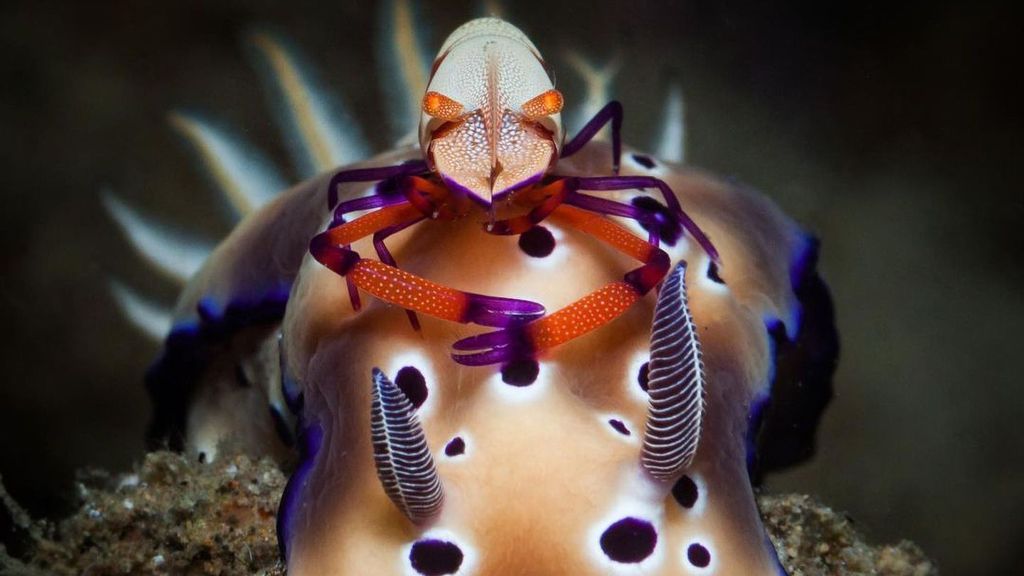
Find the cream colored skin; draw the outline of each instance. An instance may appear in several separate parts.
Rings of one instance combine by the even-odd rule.
[[[610,324],[555,350],[541,360],[541,375],[534,385],[517,389],[502,383],[495,367],[463,368],[449,358],[451,342],[486,330],[422,317],[423,332],[413,332],[401,310],[370,298],[359,313],[352,311],[343,280],[307,255],[302,241],[330,220],[324,205],[326,177],[297,186],[248,221],[224,243],[197,290],[222,294],[296,276],[283,327],[285,361],[305,392],[305,418],[324,427],[324,441],[302,496],[303,507],[292,525],[290,574],[410,574],[408,547],[421,536],[438,535],[458,543],[467,557],[459,574],[777,574],[758,516],[745,470],[744,437],[751,400],[764,391],[771,369],[764,317],[792,318],[795,299],[789,283],[789,257],[802,241],[798,229],[767,200],[695,172],[661,164],[648,171],[630,161],[627,153],[622,173],[657,175],[670,184],[691,216],[711,235],[720,251],[725,286],[707,280],[707,256],[685,240],[669,251],[674,262],[685,258],[690,305],[700,331],[707,371],[708,399],[705,428],[695,461],[687,472],[701,487],[699,504],[689,511],[678,506],[664,485],[643,474],[639,462],[646,401],[636,382],[636,371],[647,353],[654,294]],[[535,300],[555,311],[635,265],[608,247],[572,231],[555,229],[558,246],[545,260],[526,257],[511,238],[486,235],[472,217],[456,222],[427,222],[394,236],[388,243],[402,268],[463,290]],[[426,526],[415,527],[390,503],[376,475],[369,437],[370,369],[376,365],[392,376],[408,364],[424,373],[431,393],[419,413],[447,495],[441,516]],[[655,524],[659,537],[654,554],[639,565],[616,565],[601,553],[597,542],[604,527],[625,515],[644,517]],[[607,170],[608,146],[593,144],[558,168],[568,174],[600,174]],[[687,563],[685,550],[691,542],[701,542],[712,552],[712,566],[698,571]],[[456,434],[467,440],[467,454],[455,459],[444,456],[443,447]],[[419,155],[415,149],[382,155],[362,165],[387,165]],[[621,437],[606,422],[611,416],[624,420],[633,435]],[[369,184],[344,187],[343,199],[367,194]],[[611,196],[625,201],[641,192],[628,190]],[[369,241],[352,246],[363,254],[373,253]]]
[[[494,18],[479,18],[462,25],[449,36],[438,53],[426,91],[439,93],[461,105],[462,111],[457,127],[436,138],[433,133],[446,122],[422,111],[419,136],[424,157],[444,180],[470,192],[481,203],[488,205],[524,183],[547,172],[557,159],[563,137],[561,116],[557,113],[538,118],[526,117],[523,106],[532,99],[555,88],[536,47],[519,29],[504,21]]]
[[[434,535],[458,543],[466,557],[458,574],[776,574],[776,565],[758,517],[745,467],[744,438],[751,401],[766,391],[771,359],[764,317],[794,318],[795,298],[789,283],[790,257],[803,240],[797,228],[768,201],[698,173],[662,163],[650,171],[632,162],[627,151],[621,173],[660,176],[675,190],[687,212],[713,238],[721,254],[723,286],[707,279],[707,255],[685,240],[668,251],[674,261],[686,260],[689,303],[700,333],[708,381],[706,423],[695,461],[686,473],[698,482],[700,498],[692,509],[683,509],[669,494],[670,485],[652,480],[639,466],[647,400],[635,381],[639,365],[646,359],[655,295],[651,294],[615,321],[542,357],[539,381],[523,389],[504,385],[495,367],[465,368],[450,360],[451,342],[487,329],[453,324],[422,316],[423,331],[413,332],[401,310],[368,297],[359,313],[352,309],[343,280],[307,255],[308,239],[331,219],[325,206],[327,175],[298,185],[243,222],[216,251],[179,301],[179,319],[189,319],[201,297],[227,302],[240,295],[254,296],[283,282],[294,282],[282,329],[284,360],[305,394],[305,421],[323,427],[324,438],[291,530],[289,569],[290,574],[414,574],[407,557],[413,541]],[[551,225],[559,242],[552,256],[538,260],[521,253],[514,239],[483,233],[478,217],[451,222],[426,222],[391,237],[389,246],[403,269],[463,290],[538,301],[553,312],[637,265],[594,239]],[[408,364],[425,374],[430,394],[419,415],[447,494],[441,515],[425,526],[414,526],[391,503],[377,478],[370,441],[370,370],[378,366],[391,376]],[[657,527],[658,541],[654,553],[640,564],[615,564],[602,553],[597,542],[606,526],[626,515],[647,519]],[[199,398],[190,415],[190,442],[199,446],[228,413],[244,415],[243,401],[234,412]],[[559,174],[607,175],[608,146],[596,142],[559,166]],[[259,443],[267,440],[265,411],[250,420],[231,418],[239,436]],[[421,150],[409,148],[381,155],[361,166],[383,166],[422,156]],[[712,556],[711,566],[699,570],[688,563],[686,549],[691,542],[706,545]],[[456,434],[467,440],[465,456],[445,457],[443,446]],[[345,185],[341,199],[366,195],[373,184]],[[620,436],[606,422],[613,417],[625,422],[632,435]],[[606,196],[627,202],[641,191],[624,191]],[[364,255],[374,253],[368,238],[352,247]],[[256,348],[272,356],[268,334]]]
[[[285,463],[295,460],[292,451],[281,439],[268,409],[272,405],[284,406],[279,387],[280,379],[277,327],[262,327],[243,330],[233,336],[213,358],[195,385],[195,394],[190,400],[185,432],[185,452],[194,460],[212,462],[225,452],[229,454],[239,452],[255,457],[269,456],[279,463]],[[287,419],[289,415],[286,410],[281,413]]]
[[[282,463],[293,459],[292,450],[281,441],[269,414],[268,405],[281,406],[283,415],[287,416],[280,390],[278,326],[263,326],[243,330],[233,335],[214,356],[214,363],[205,370],[195,386],[195,396],[189,399],[185,427],[185,452],[192,458],[213,461],[222,449],[238,450],[255,457],[270,456]],[[224,306],[239,299],[258,299],[275,287],[292,282],[308,249],[308,239],[317,231],[324,208],[324,192],[329,174],[300,184],[279,195],[259,210],[245,218],[212,253],[186,287],[175,306],[174,326],[198,322],[197,303],[205,298]],[[246,375],[249,387],[236,380],[235,365]]]

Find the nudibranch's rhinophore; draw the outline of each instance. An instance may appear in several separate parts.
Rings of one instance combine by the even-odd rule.
[[[182,295],[178,309],[196,311],[195,318],[174,331],[157,371],[164,382],[209,368],[225,347],[243,346],[240,355],[282,384],[270,396],[284,439],[294,418],[301,459],[283,498],[277,524],[290,574],[778,574],[782,571],[755,508],[750,476],[804,457],[809,432],[790,430],[807,401],[770,402],[802,380],[825,387],[834,358],[830,303],[814,268],[816,245],[769,201],[733,184],[627,149],[618,167],[619,144],[590,141],[601,123],[585,126],[582,137],[561,146],[560,96],[538,76],[521,95],[470,94],[444,81],[427,85],[421,146],[401,148],[296,185],[244,220],[215,251]],[[481,19],[453,33],[435,65],[483,66],[483,87],[509,69],[525,75],[543,60],[521,32],[499,21]],[[612,106],[603,114],[617,127],[622,111]],[[232,411],[215,388],[214,410]],[[223,334],[251,333],[250,342],[226,339]],[[464,306],[449,315],[443,305],[452,301]],[[493,53],[506,40],[517,50]],[[361,303],[357,287],[376,296]],[[484,335],[474,323],[499,328]],[[191,396],[208,393],[198,381]],[[420,313],[407,315],[387,301]],[[622,277],[639,258],[643,266]]]

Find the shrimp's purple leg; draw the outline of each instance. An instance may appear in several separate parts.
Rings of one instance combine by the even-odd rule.
[[[412,225],[421,221],[426,217],[415,220],[412,220],[404,223],[395,225],[379,231],[374,234],[373,239],[374,247],[380,261],[393,267],[398,268],[398,264],[384,242],[386,238],[407,228]],[[407,308],[406,312],[412,327],[415,331],[420,331],[420,325],[416,312]],[[347,276],[346,280],[352,281]]]
[[[334,210],[334,215],[328,229],[334,228],[345,223],[344,215],[351,212],[373,209],[396,204],[404,200],[399,191],[398,183],[410,175],[423,173],[427,171],[426,163],[421,160],[411,160],[398,165],[372,168],[344,170],[334,175],[328,185],[328,208]],[[380,180],[373,195],[354,199],[338,204],[338,186],[343,183],[371,181]],[[358,290],[351,279],[346,278],[347,288],[354,311],[361,309],[361,302]],[[345,249],[351,248],[346,245]]]
[[[637,301],[660,283],[668,271],[670,263],[669,256],[657,246],[645,241],[611,220],[587,210],[562,203],[550,211],[551,218],[562,224],[585,233],[604,242],[613,248],[641,262],[641,266],[626,273],[622,280],[610,283],[546,317],[528,323],[459,340],[452,347],[460,353],[452,355],[457,363],[473,366],[500,363],[506,364],[531,358],[537,354],[570,341],[615,320]]]
[[[588,211],[607,216],[615,216],[627,218],[637,221],[648,233],[648,242],[653,245],[658,245],[663,239],[669,246],[674,246],[681,234],[682,230],[676,216],[668,212],[666,208],[655,200],[643,197],[654,205],[639,204],[635,201],[631,204],[624,203],[575,192],[566,197],[565,203]]]
[[[369,168],[361,168],[341,171],[334,175],[328,185],[328,209],[333,210],[338,203],[338,186],[343,183],[354,182],[363,182],[385,180],[425,173],[429,171],[426,162],[422,160],[411,160],[402,164],[390,166]]]
[[[374,209],[397,204],[406,201],[404,197],[391,194],[383,195],[379,191],[373,195],[341,202],[335,209],[334,216],[328,226],[328,230],[346,223],[345,214],[358,211]],[[351,302],[354,310],[361,310],[361,302],[357,287],[351,278],[346,277],[346,283]],[[394,178],[378,183],[378,191],[382,185]],[[345,245],[344,249],[351,249],[350,245]],[[415,328],[417,323],[413,322]]]
[[[401,229],[436,212],[446,217],[454,211],[450,205],[435,206],[429,199],[431,193],[439,194],[443,191],[427,180],[413,177],[408,180],[414,191],[424,191],[425,197],[409,193],[408,198],[417,198],[424,204],[420,207],[411,202],[388,206],[316,235],[310,242],[310,252],[317,261],[341,276],[352,279],[356,286],[389,303],[446,320],[503,328],[528,322],[544,315],[544,307],[534,302],[463,292],[403,271],[380,261],[364,259],[356,252],[346,247],[361,238],[394,228]]]
[[[487,224],[484,229],[491,234],[506,235],[522,234],[545,219],[562,203],[578,207],[601,215],[622,217],[637,220],[649,234],[648,242],[656,247],[663,239],[670,245],[675,245],[681,233],[680,217],[653,199],[645,197],[635,199],[632,205],[579,193],[580,179],[573,177],[558,177],[548,184],[535,187],[523,193],[521,199],[536,206],[531,211],[523,215]]]
[[[659,190],[670,212],[679,218],[681,224],[692,236],[713,261],[718,262],[719,258],[718,253],[708,237],[694,221],[684,212],[671,188],[662,180],[647,176],[613,176],[609,177],[569,177],[575,190],[608,191],[624,190],[653,187]],[[574,199],[566,201],[580,207],[604,213],[601,209],[609,209],[610,205],[596,202],[596,198],[583,195],[576,195]],[[623,209],[630,207],[619,204]],[[597,210],[598,205],[603,208]],[[634,205],[633,208],[640,208]]]
[[[379,208],[398,203],[404,200],[404,197],[386,196],[381,195],[375,194],[342,202],[338,204],[334,211],[334,215],[328,228],[332,228],[346,222],[345,215],[354,212]]]
[[[661,234],[683,225],[714,261],[718,259],[717,252],[704,233],[683,211],[668,185],[653,177],[613,177],[588,178],[562,177],[526,192],[522,199],[536,207],[525,215],[495,222],[486,228],[491,234],[508,235],[522,233],[549,217],[576,230],[589,234],[641,262],[641,266],[626,273],[622,281],[610,283],[548,316],[525,324],[518,324],[497,331],[465,338],[454,343],[453,359],[462,365],[477,366],[501,363],[506,365],[534,357],[539,353],[567,342],[613,321],[662,281],[670,266],[669,256],[659,247]],[[630,189],[656,186],[665,198],[668,209],[652,201],[661,211],[635,202],[631,205],[578,193],[580,189],[605,191]],[[646,242],[610,219],[606,215],[631,218],[640,222],[650,234]]]
[[[564,145],[560,155],[563,158],[567,158],[580,150],[595,137],[598,132],[611,121],[612,135],[613,173],[618,176],[620,166],[621,150],[621,129],[624,113],[622,105],[617,101],[611,101],[602,108],[580,131],[574,138]]]

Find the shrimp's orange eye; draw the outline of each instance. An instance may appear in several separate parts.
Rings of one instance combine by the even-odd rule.
[[[562,94],[557,89],[551,89],[529,100],[522,106],[522,110],[525,115],[530,118],[534,118],[551,115],[561,112],[564,102]]]
[[[425,94],[423,101],[422,108],[425,113],[432,117],[445,120],[454,120],[459,118],[462,114],[463,110],[463,106],[456,101],[442,94],[432,91],[430,91]]]

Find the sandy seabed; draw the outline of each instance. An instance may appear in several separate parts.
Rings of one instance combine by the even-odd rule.
[[[193,462],[174,452],[153,452],[130,474],[114,475],[101,471],[83,471],[77,484],[80,506],[73,515],[55,524],[30,518],[0,486],[0,512],[10,515],[15,532],[15,545],[7,551],[0,545],[0,576],[152,574],[245,574],[278,575],[286,573],[279,561],[275,529],[276,508],[287,478],[270,459],[255,461],[243,455],[208,464]],[[789,494],[762,494],[757,497],[764,521],[781,560],[791,576],[844,575],[915,576],[938,575],[938,569],[915,544],[905,541],[892,545],[875,545],[868,543],[849,518],[816,501],[812,496]]]

